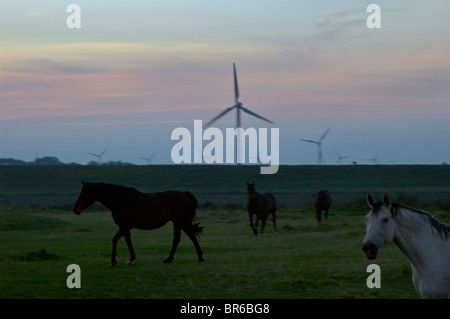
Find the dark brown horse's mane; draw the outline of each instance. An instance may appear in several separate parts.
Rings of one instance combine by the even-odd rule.
[[[418,209],[412,208],[402,204],[398,203],[391,203],[391,211],[390,211],[393,217],[395,217],[400,209],[405,209],[412,212],[424,217],[424,219],[428,221],[433,228],[437,230],[439,234],[443,239],[448,240],[450,237],[450,225],[447,224],[439,221],[429,213],[425,211]],[[373,205],[375,209],[375,206],[379,203],[377,203]],[[383,202],[378,202],[381,203]]]

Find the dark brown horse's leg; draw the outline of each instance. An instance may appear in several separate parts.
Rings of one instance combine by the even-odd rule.
[[[171,251],[169,257],[162,262],[167,263],[168,263],[172,262],[175,252],[180,241],[180,236],[181,230],[179,225],[174,224],[174,232],[173,243]]]
[[[258,233],[258,225],[260,218],[260,216],[257,212],[256,216],[255,229],[255,235],[259,234]]]
[[[131,239],[131,235],[129,230],[124,233],[124,235],[130,254],[130,258],[127,262],[128,265],[132,265],[134,260],[136,259],[135,253],[132,244]]]
[[[263,234],[266,222],[266,217],[262,217],[261,219],[262,225],[261,230],[261,234]]]
[[[275,232],[277,233],[278,231],[277,232],[276,221],[276,213],[274,212],[272,212],[273,219],[272,219]]]
[[[188,236],[192,241],[195,247],[196,251],[198,255],[199,262],[201,262],[205,261],[203,257],[203,253],[202,249],[201,249],[194,231],[186,231],[188,230],[184,229],[183,230]]]
[[[117,264],[116,255],[116,249],[118,240],[124,235],[124,233],[122,229],[119,229],[115,235],[113,237],[112,243],[113,241],[111,260],[111,266],[113,266]]]
[[[253,221],[253,214],[251,213],[249,213],[250,225],[255,235],[257,235],[257,230],[254,226]]]
[[[319,224],[321,223],[321,210],[318,209],[316,212],[316,218]]]

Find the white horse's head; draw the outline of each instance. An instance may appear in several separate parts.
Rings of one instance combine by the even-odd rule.
[[[376,258],[378,249],[384,244],[393,240],[395,233],[395,222],[391,213],[391,203],[387,194],[384,195],[383,201],[376,202],[372,195],[368,193],[367,201],[371,209],[366,218],[366,235],[362,244],[362,248],[368,259],[372,260]]]

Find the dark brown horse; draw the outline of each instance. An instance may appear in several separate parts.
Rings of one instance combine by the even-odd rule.
[[[273,195],[269,193],[262,194],[255,191],[255,183],[251,184],[247,183],[248,193],[248,204],[247,208],[248,210],[250,221],[250,225],[255,235],[259,234],[257,230],[259,219],[262,222],[261,233],[263,233],[266,221],[269,214],[272,214],[273,220],[272,218],[275,232],[277,232],[276,223],[276,211],[277,209],[275,199]],[[253,215],[256,214],[256,222],[254,226],[253,222]]]
[[[327,190],[322,190],[315,194],[314,193],[315,200],[314,205],[316,213],[316,218],[319,224],[321,223],[322,211],[325,211],[325,219],[327,219],[328,215],[328,211],[332,204],[332,200],[330,192]]]
[[[171,191],[152,193],[143,193],[135,189],[118,185],[102,183],[92,183],[82,182],[83,185],[79,196],[73,208],[74,213],[78,215],[85,209],[96,201],[99,202],[111,211],[114,221],[119,227],[118,233],[114,234],[111,261],[111,265],[117,265],[116,254],[116,246],[119,239],[124,235],[130,254],[130,259],[127,263],[132,264],[136,257],[131,240],[130,230],[134,228],[145,230],[155,229],[164,226],[168,221],[172,221],[174,226],[174,233],[172,249],[168,258],[163,261],[169,264],[172,260],[179,242],[181,230],[185,232],[192,241],[197,252],[199,261],[204,261],[203,254],[196,237],[203,229],[199,224],[194,222],[197,206],[197,199],[189,192]]]

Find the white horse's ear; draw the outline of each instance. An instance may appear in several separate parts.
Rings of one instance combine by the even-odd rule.
[[[369,206],[370,207],[372,208],[375,203],[375,200],[373,196],[371,195],[373,194],[368,193],[367,196],[367,202]]]
[[[386,192],[383,199],[384,200],[384,204],[387,206],[388,206],[392,203],[391,202],[388,195],[387,194]]]

